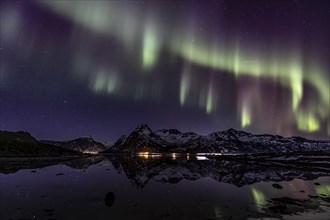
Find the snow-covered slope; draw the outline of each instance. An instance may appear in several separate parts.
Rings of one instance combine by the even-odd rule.
[[[106,152],[124,152],[128,153],[149,152],[184,152],[197,153],[201,152],[206,153],[234,153],[243,154],[288,152],[307,151],[330,151],[330,141],[315,141],[297,137],[286,138],[276,135],[271,135],[267,134],[261,135],[257,135],[232,129],[212,133],[205,136],[196,134],[191,132],[183,133],[175,129],[162,129],[154,132],[145,124],[141,124],[128,136],[123,136],[111,147]]]

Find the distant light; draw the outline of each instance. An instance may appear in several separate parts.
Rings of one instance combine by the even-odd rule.
[[[196,156],[196,159],[199,160],[209,160],[207,157],[203,156]]]
[[[98,152],[96,151],[83,151],[84,154],[98,154]]]
[[[195,155],[202,156],[207,156],[207,155],[211,156],[215,156],[228,155],[235,155],[237,154],[229,153],[224,154],[222,153],[198,153]]]
[[[172,153],[172,158],[174,161],[177,157],[177,154],[176,153]]]
[[[143,158],[144,159],[148,159],[149,157],[149,152],[141,152],[137,154],[139,155],[138,156]]]

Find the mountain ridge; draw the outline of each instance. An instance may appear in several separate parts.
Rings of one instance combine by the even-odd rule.
[[[74,140],[63,141],[59,141],[43,140],[40,142],[44,143],[51,144],[65,149],[74,150],[84,153],[90,153],[95,154],[101,151],[103,151],[107,149],[111,146],[106,143],[99,142],[94,139],[90,134],[89,136],[85,136],[80,138],[72,139]]]
[[[82,153],[72,150],[65,149],[45,143],[43,143],[34,138],[30,133],[21,131],[16,132],[4,131],[0,131],[0,157],[48,157],[71,156],[78,156]]]
[[[132,153],[147,152],[162,153],[171,152],[194,153],[230,153],[239,154],[260,153],[285,152],[308,151],[330,151],[330,141],[324,140],[310,140],[300,137],[283,137],[279,135],[263,134],[254,134],[243,131],[236,130],[232,128],[226,130],[214,132],[205,135],[201,135],[191,132],[181,132],[176,129],[161,129],[154,131],[146,124],[140,124],[128,135],[124,135],[119,138],[112,147],[102,153]]]
[[[232,154],[256,154],[279,153],[302,152],[330,152],[330,140],[310,140],[300,137],[283,137],[278,135],[264,134],[254,134],[243,131],[236,130],[232,128],[226,130],[213,132],[206,135],[200,135],[193,132],[182,132],[176,129],[161,129],[154,131],[146,124],[139,124],[130,134],[121,136],[114,144],[110,144],[96,141],[91,135],[66,141],[38,140],[27,132],[21,131],[16,132],[4,131],[0,131],[0,140],[2,147],[6,146],[15,147],[16,145],[22,147],[31,145],[40,147],[43,146],[50,150],[50,147],[60,148],[65,150],[74,151],[81,153],[95,154],[100,153],[104,154],[111,153],[126,153],[137,154],[142,152],[155,153],[209,153]],[[8,155],[7,153],[0,154],[0,156]],[[30,156],[34,152],[29,152]]]

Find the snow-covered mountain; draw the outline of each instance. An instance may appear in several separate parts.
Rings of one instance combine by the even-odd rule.
[[[141,124],[128,136],[123,136],[111,147],[104,153],[119,152],[131,153],[146,152],[178,152],[201,153],[225,153],[244,154],[288,152],[311,151],[330,151],[330,141],[319,141],[309,140],[299,137],[292,137],[286,138],[281,136],[265,134],[263,135],[257,135],[232,129],[216,132],[206,135],[199,135],[192,132],[183,133],[175,129],[162,129],[154,132],[145,124]]]
[[[88,136],[84,137],[68,141],[50,141],[46,140],[42,141],[42,142],[67,149],[79,151],[85,153],[97,153],[101,151],[103,151],[107,149],[111,146],[111,144],[98,142],[91,136]]]

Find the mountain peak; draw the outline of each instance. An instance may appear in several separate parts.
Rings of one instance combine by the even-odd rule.
[[[91,135],[88,135],[84,136],[81,138],[80,139],[88,141],[95,141],[93,137]]]
[[[85,138],[90,139],[94,139],[92,135],[86,135]]]
[[[138,131],[147,131],[152,132],[152,131],[147,124],[141,123],[143,124],[138,125],[135,130]]]
[[[221,131],[223,133],[236,134],[245,135],[250,134],[246,132],[241,130],[237,130],[233,128],[229,128],[229,129]]]
[[[228,128],[230,129],[223,130],[220,132],[233,133],[237,133],[242,132],[233,128]]]

